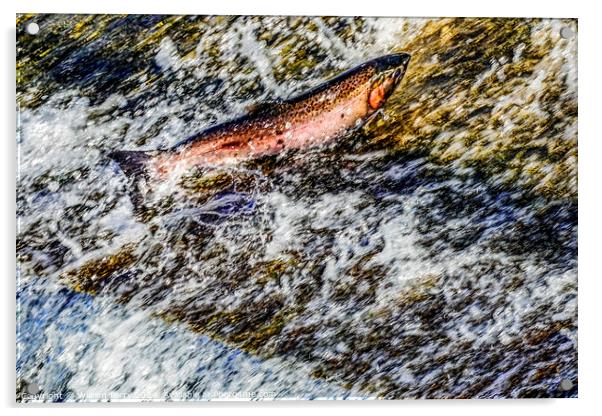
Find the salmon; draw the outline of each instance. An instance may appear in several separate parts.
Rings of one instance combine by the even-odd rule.
[[[247,159],[280,153],[289,149],[304,149],[329,143],[345,132],[360,126],[383,105],[399,84],[405,73],[411,56],[406,53],[396,53],[367,61],[295,97],[257,105],[245,115],[201,131],[165,150],[137,151],[117,151],[110,153],[109,157],[118,163],[122,171],[129,177],[143,175],[147,178],[160,179],[176,171],[183,171],[192,167],[216,167],[238,163]]]

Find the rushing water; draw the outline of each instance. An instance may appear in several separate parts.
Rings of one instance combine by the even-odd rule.
[[[560,397],[577,395],[577,343],[576,38],[562,39],[560,29],[567,26],[577,33],[576,22],[552,20],[301,18],[297,17],[23,16],[18,18],[18,81],[17,394],[25,400],[188,400],[218,398],[418,397]],[[172,145],[198,130],[242,114],[250,103],[296,94],[364,60],[403,49],[414,55],[405,79],[379,119],[330,146],[256,160],[215,172],[195,172],[177,184],[157,186],[140,207],[132,203],[128,181],[105,155],[115,149],[152,149]],[[37,38],[24,33],[21,26],[35,19],[42,29]],[[30,396],[32,383],[41,387],[41,396]]]

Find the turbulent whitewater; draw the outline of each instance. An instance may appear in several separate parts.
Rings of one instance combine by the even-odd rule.
[[[571,397],[577,396],[577,39],[560,36],[564,26],[577,33],[576,20],[535,19],[460,19],[23,15],[18,17],[17,68],[17,398],[24,401],[201,400],[216,398],[436,398]],[[171,148],[190,134],[247,114],[249,106],[276,97],[294,97],[374,57],[401,52],[413,55],[402,84],[370,122],[322,145],[266,154],[210,169],[198,167],[172,182],[161,182],[141,206],[132,202],[128,179],[108,156],[112,152]],[[34,19],[42,28],[36,37],[27,34],[21,27]]]

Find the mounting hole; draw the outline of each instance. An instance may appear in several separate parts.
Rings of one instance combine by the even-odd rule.
[[[569,27],[562,27],[560,30],[560,36],[564,39],[569,39],[573,38],[574,34],[573,30]]]
[[[31,35],[36,35],[39,31],[40,29],[38,24],[34,22],[32,22],[27,24],[26,29],[27,33]]]
[[[30,383],[27,387],[27,392],[30,394],[34,395],[38,394],[41,390],[40,386],[38,384],[34,383]]]
[[[560,388],[565,391],[568,391],[572,389],[573,387],[573,382],[569,379],[562,379],[560,383]]]

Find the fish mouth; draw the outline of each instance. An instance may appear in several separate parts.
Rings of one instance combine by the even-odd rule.
[[[393,54],[387,55],[377,58],[373,62],[375,63],[377,71],[381,73],[384,72],[388,72],[392,70],[399,70],[404,72],[411,58],[411,55],[407,53],[397,53]]]
[[[405,53],[398,53],[377,58],[377,71],[378,77],[382,80],[389,79],[395,83],[399,82],[405,73],[412,55]]]
[[[407,53],[397,53],[377,58],[373,61],[376,67],[376,73],[373,81],[375,85],[386,85],[387,95],[390,95],[401,80],[405,73],[411,57],[411,55]]]

